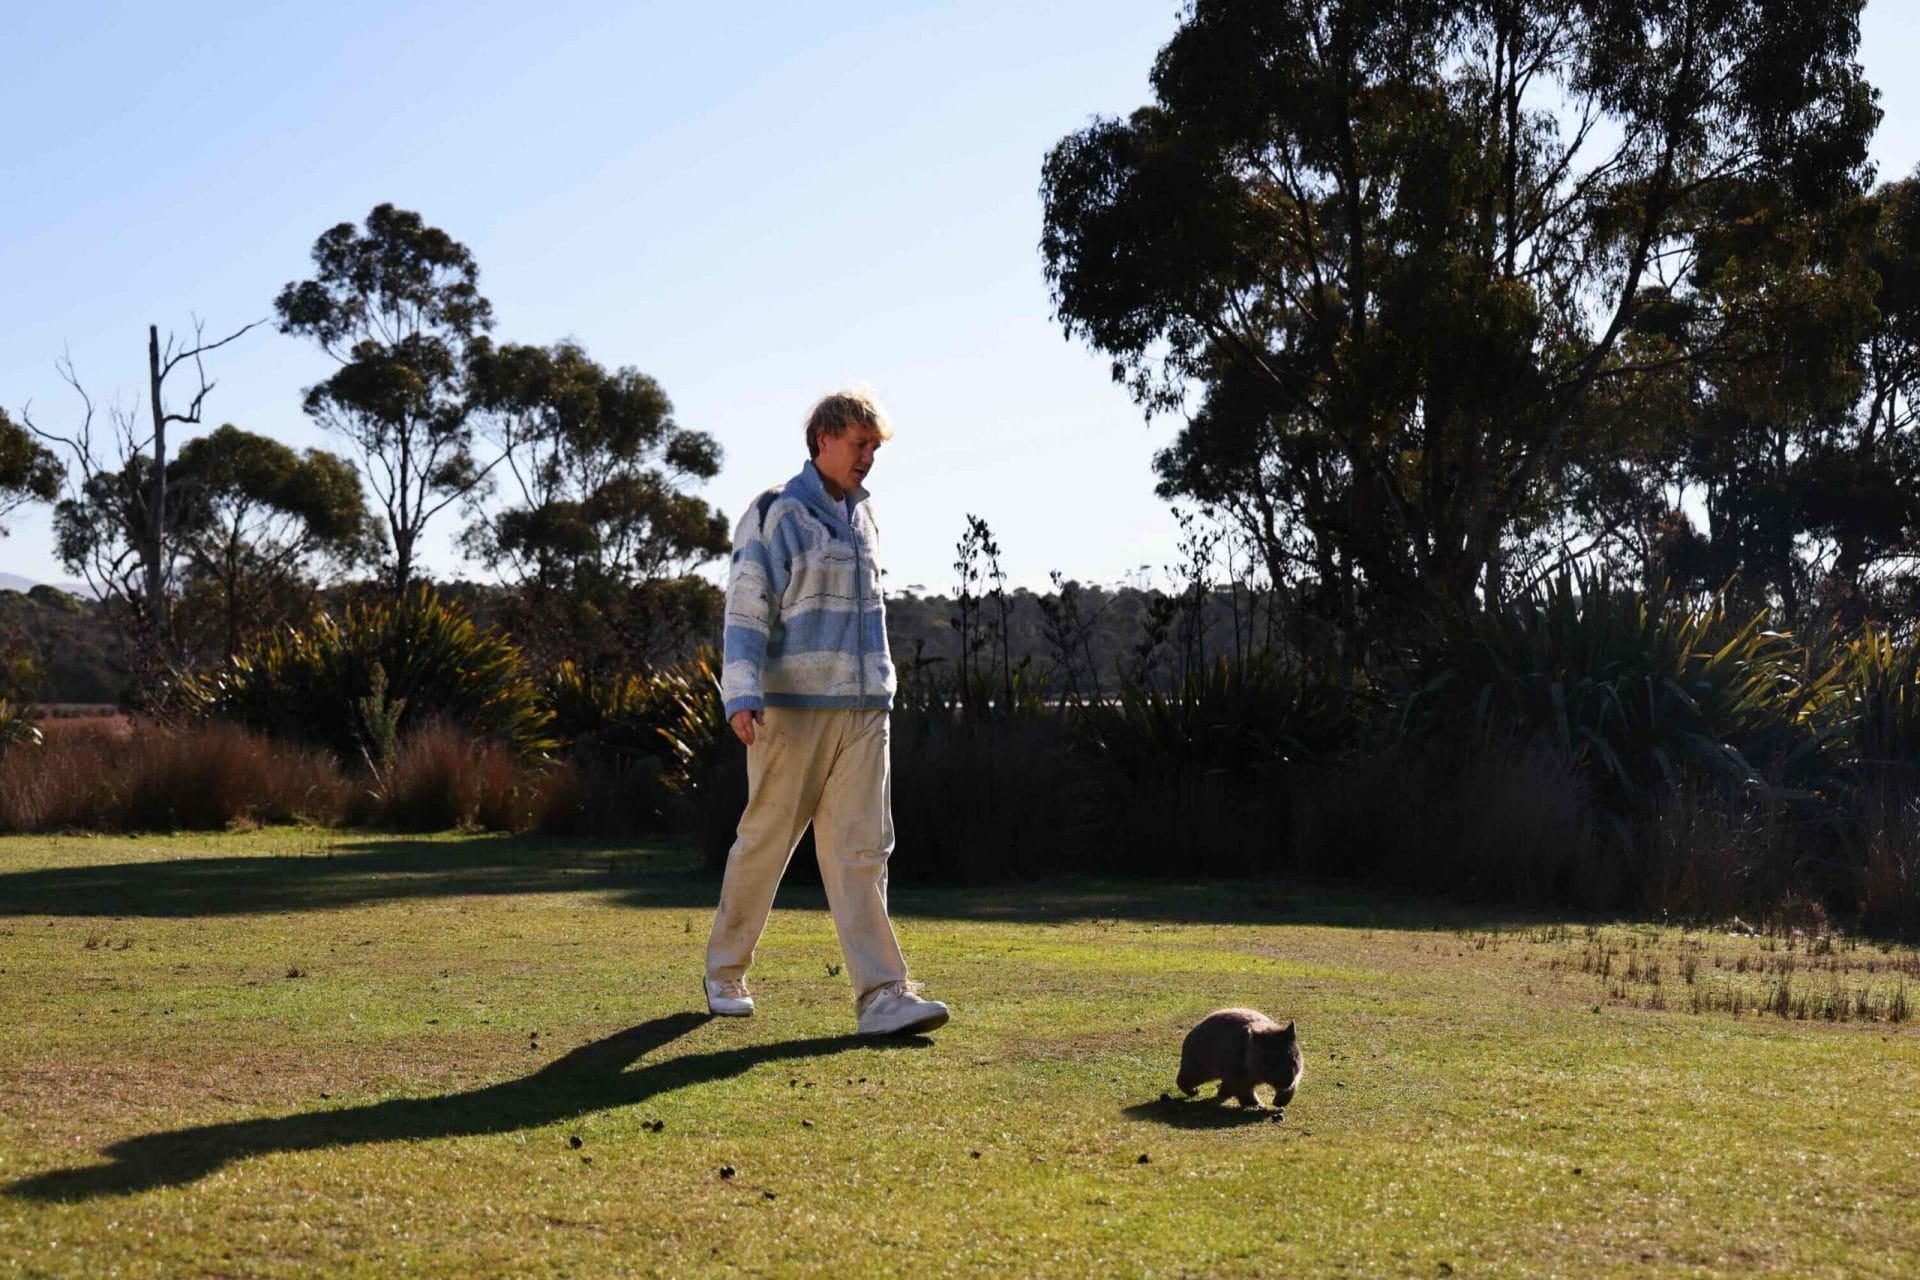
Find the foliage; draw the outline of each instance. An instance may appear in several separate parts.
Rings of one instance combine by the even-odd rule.
[[[0,519],[27,502],[52,502],[58,497],[65,469],[56,456],[37,441],[26,428],[13,422],[4,409],[0,409]],[[8,532],[0,523],[0,537]]]
[[[227,667],[191,682],[191,692],[208,711],[278,737],[327,747],[343,760],[359,759],[368,740],[357,705],[372,692],[376,667],[384,671],[393,703],[405,702],[398,732],[438,716],[526,755],[553,748],[552,713],[541,706],[537,687],[525,668],[518,647],[502,634],[478,629],[462,609],[447,603],[423,583],[400,602],[378,600],[348,606],[340,620],[321,613],[304,627],[288,629],[248,645]]]
[[[1844,692],[1840,727],[1850,759],[1865,779],[1881,780],[1892,774],[1897,782],[1913,779],[1912,769],[1920,766],[1920,644],[1911,639],[1899,644],[1884,629],[1868,626],[1836,648],[1840,684]]]
[[[1784,634],[1765,630],[1763,615],[1734,626],[1717,599],[1703,608],[1617,588],[1609,579],[1572,572],[1558,576],[1512,608],[1452,613],[1418,662],[1427,679],[1407,698],[1402,721],[1415,736],[1434,728],[1472,725],[1486,739],[1540,740],[1586,768],[1608,808],[1621,824],[1661,787],[1708,779],[1737,788],[1776,785],[1809,789],[1829,783],[1830,739],[1822,713],[1837,691],[1837,672],[1813,669],[1809,653]]]
[[[1266,653],[1240,664],[1222,658],[1193,670],[1171,691],[1128,680],[1114,701],[1081,706],[1073,721],[1080,746],[1095,766],[1107,798],[1103,840],[1111,858],[1129,869],[1241,874],[1273,871],[1286,856],[1290,835],[1283,778],[1290,767],[1331,764],[1342,757],[1359,734],[1358,690],[1344,688]]]
[[[79,721],[48,734],[43,744],[0,751],[0,830],[21,832],[210,830],[285,821],[341,822],[356,813],[355,791],[327,753],[267,739],[233,724],[202,724],[176,729],[137,719],[117,722]]]
[[[416,575],[417,544],[430,519],[479,485],[493,464],[475,458],[466,362],[477,338],[492,325],[491,305],[477,290],[478,268],[468,248],[413,212],[382,203],[371,210],[363,231],[345,222],[320,235],[313,246],[314,277],[286,285],[274,301],[281,332],[311,338],[340,368],[304,393],[306,410],[319,424],[344,436],[364,462],[368,481],[385,514],[392,555],[386,576],[396,599],[403,598]]]
[[[34,707],[30,704],[21,704],[0,696],[0,750],[17,745],[36,746],[42,742],[42,733],[34,721]]]
[[[377,558],[381,531],[366,508],[358,472],[337,455],[309,448],[303,455],[280,442],[228,425],[186,443],[169,467],[169,492],[177,499],[169,516],[176,548],[189,560],[186,600],[197,600],[196,586],[210,586],[221,657],[232,657],[246,634],[305,619],[313,603],[307,575],[313,560],[348,566]]]
[[[1564,515],[1588,506],[1646,515],[1646,501],[1574,490],[1609,486],[1665,422],[1609,412],[1612,383],[1719,357],[1719,335],[1699,330],[1696,343],[1633,344],[1651,315],[1713,288],[1686,273],[1703,251],[1694,234],[1739,195],[1762,189],[1787,210],[1821,212],[1859,193],[1876,108],[1854,60],[1861,0],[1825,5],[1606,6],[1540,0],[1498,5],[1301,0],[1198,0],[1153,65],[1154,102],[1123,120],[1101,119],[1060,141],[1045,161],[1043,253],[1056,313],[1066,330],[1112,357],[1114,374],[1147,409],[1189,408],[1189,425],[1158,461],[1163,492],[1221,510],[1261,545],[1278,586],[1296,565],[1350,634],[1378,640],[1422,602],[1504,597],[1510,569],[1561,555]],[[1605,524],[1581,532],[1598,543],[1613,533]]]
[[[545,348],[478,340],[469,359],[473,394],[486,424],[508,458],[507,470],[515,489],[504,509],[488,510],[474,503],[476,519],[465,537],[471,552],[494,569],[507,569],[515,580],[543,591],[591,591],[605,584],[627,584],[679,575],[728,551],[730,530],[722,515],[682,489],[690,483],[710,480],[718,473],[722,450],[709,434],[678,426],[664,391],[656,381],[631,367],[608,371],[571,341]]]
[[[30,659],[35,673],[34,698],[54,703],[97,703],[118,701],[125,679],[124,637],[114,626],[103,605],[42,584],[25,594],[0,590],[0,634],[19,638],[7,647],[15,659]],[[16,697],[27,691],[15,688]]]
[[[671,691],[673,715],[660,733],[672,753],[665,777],[705,861],[711,866],[722,865],[746,800],[745,750],[727,720],[720,688],[721,655],[708,649],[667,673],[661,687]]]

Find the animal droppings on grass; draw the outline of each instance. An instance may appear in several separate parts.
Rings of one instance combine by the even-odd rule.
[[[811,1128],[815,1127],[814,1121],[810,1119],[803,1119],[800,1125],[804,1128]]]
[[[730,1165],[722,1165],[718,1171],[718,1176],[723,1179],[731,1179],[736,1176],[736,1169]]]
[[[978,1150],[971,1150],[969,1153],[970,1157],[974,1159],[981,1159],[981,1152]]]
[[[1150,1157],[1148,1153],[1142,1152],[1137,1157],[1136,1163],[1142,1165],[1150,1163]]]
[[[568,1137],[568,1146],[574,1149],[580,1149],[583,1145],[583,1139],[577,1134]]]
[[[763,1197],[768,1200],[772,1200],[776,1198],[776,1193],[770,1189],[763,1189]]]

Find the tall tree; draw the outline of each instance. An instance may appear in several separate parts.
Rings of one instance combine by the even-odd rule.
[[[725,553],[730,545],[726,518],[686,488],[717,475],[722,452],[711,436],[676,424],[669,399],[655,380],[632,368],[605,369],[575,343],[494,346],[484,338],[474,346],[470,367],[474,401],[485,431],[505,458],[489,489],[507,488],[499,504],[477,491],[464,541],[470,554],[515,583],[518,600],[517,634],[540,649],[540,635],[561,632],[575,649],[602,649],[601,658],[627,666],[675,646],[684,634],[711,621],[711,594],[689,580],[692,569]]]
[[[36,440],[26,428],[13,422],[0,408],[0,517],[4,517],[25,503],[35,501],[52,503],[58,496],[65,471],[58,458]],[[0,523],[0,537],[9,531]]]
[[[385,575],[397,599],[416,577],[419,540],[431,518],[478,486],[499,459],[476,461],[465,371],[471,346],[492,323],[490,304],[477,290],[478,269],[468,248],[412,212],[383,203],[370,212],[363,230],[342,222],[319,237],[313,248],[314,277],[286,285],[274,302],[281,332],[310,338],[340,366],[331,377],[306,391],[305,408],[319,423],[345,437],[359,454],[371,488],[384,511],[393,552]]]
[[[1640,355],[1629,339],[1644,312],[1687,290],[1696,228],[1724,187],[1764,182],[1797,207],[1819,209],[1858,192],[1877,108],[1854,60],[1861,0],[1197,0],[1152,69],[1155,102],[1123,120],[1100,120],[1056,145],[1044,165],[1042,257],[1063,327],[1113,357],[1113,371],[1149,409],[1196,403],[1193,422],[1159,462],[1164,491],[1233,510],[1293,578],[1310,574],[1352,624],[1380,602],[1503,596],[1516,550],[1548,551],[1580,477],[1605,474],[1625,419],[1605,410],[1614,385],[1713,355],[1701,347]]]
[[[1682,580],[1699,588],[1734,578],[1751,603],[1771,606],[1788,625],[1825,617],[1851,625],[1869,617],[1905,621],[1919,602],[1913,577],[1920,548],[1920,417],[1920,181],[1910,177],[1815,218],[1783,218],[1764,206],[1746,210],[1704,239],[1703,310],[1727,329],[1738,356],[1710,366],[1695,380],[1676,458],[1706,523],[1698,530],[1684,509],[1670,517],[1662,560]]]
[[[171,467],[173,489],[186,495],[175,520],[177,542],[189,563],[188,597],[203,582],[216,600],[220,654],[230,659],[249,633],[287,621],[304,621],[313,597],[312,572],[326,562],[343,567],[376,557],[381,549],[381,528],[366,507],[359,475],[342,457],[320,450],[297,451],[282,443],[227,424],[186,444]]]

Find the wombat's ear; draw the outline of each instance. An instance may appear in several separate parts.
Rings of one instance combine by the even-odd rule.
[[[1290,1020],[1282,1030],[1288,1034],[1295,1034],[1295,1023]]]

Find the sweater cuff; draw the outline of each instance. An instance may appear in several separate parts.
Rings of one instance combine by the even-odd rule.
[[[759,694],[746,694],[727,700],[724,705],[724,715],[730,721],[739,711],[764,711],[766,704],[763,696]]]

